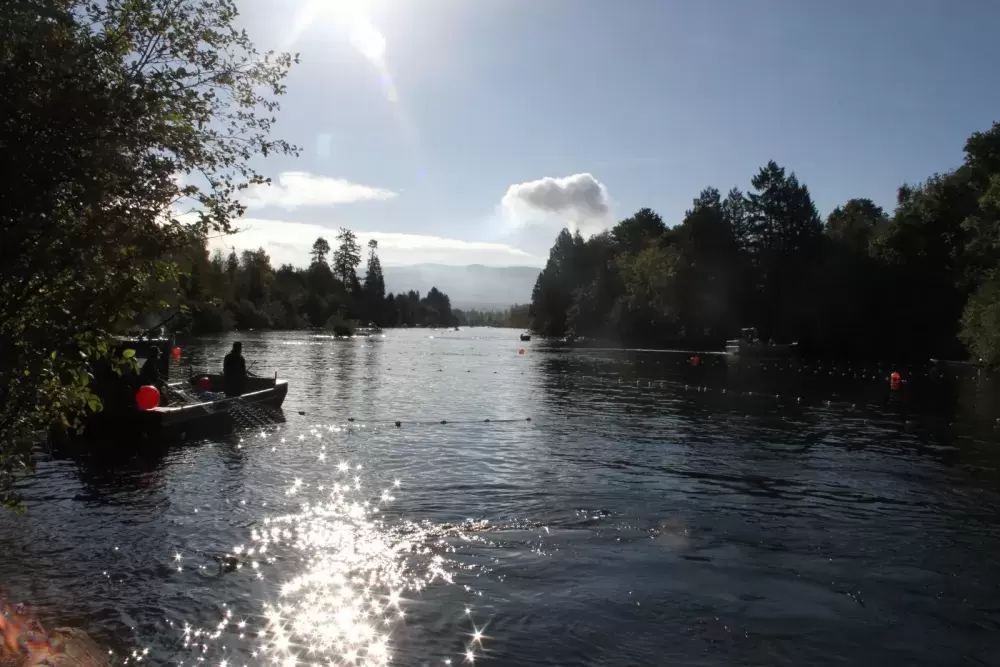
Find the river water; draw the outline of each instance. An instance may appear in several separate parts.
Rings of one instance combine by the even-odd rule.
[[[37,608],[46,622],[80,625],[112,648],[117,662],[189,665],[551,665],[1000,664],[1000,485],[996,393],[983,377],[933,377],[926,366],[902,367],[903,388],[888,390],[889,365],[780,361],[738,366],[711,354],[692,367],[688,354],[650,351],[559,350],[500,329],[390,331],[374,339],[336,340],[307,333],[243,333],[244,353],[256,371],[288,378],[291,387],[282,413],[250,412],[231,436],[186,444],[114,464],[86,457],[44,456],[22,485],[27,515],[0,514],[0,590]],[[182,368],[217,368],[235,336],[183,341]]]

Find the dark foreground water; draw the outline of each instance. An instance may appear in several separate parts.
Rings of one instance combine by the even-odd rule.
[[[902,368],[907,383],[897,393],[887,390],[888,366],[824,362],[734,366],[708,354],[697,368],[683,354],[640,351],[546,350],[540,342],[519,343],[513,330],[468,329],[460,332],[392,331],[379,339],[338,341],[305,333],[243,333],[245,354],[259,372],[277,372],[292,383],[283,415],[246,414],[247,429],[215,441],[197,442],[115,466],[86,458],[44,458],[22,487],[30,509],[26,516],[0,515],[0,589],[37,607],[47,621],[82,625],[114,649],[118,661],[192,665],[460,665],[707,665],[842,664],[915,665],[1000,664],[1000,485],[996,395],[984,378],[931,378],[926,367]],[[233,338],[184,342],[183,364],[219,366]],[[224,571],[214,557],[238,553],[239,570]]]

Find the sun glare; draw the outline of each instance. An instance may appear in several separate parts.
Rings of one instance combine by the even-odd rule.
[[[371,24],[367,19],[362,18],[356,20],[351,32],[351,42],[360,53],[370,60],[377,62],[381,61],[385,53],[386,47],[386,42],[384,36],[377,30]]]
[[[291,33],[287,41],[289,49],[305,31],[315,28],[332,28],[346,36],[354,48],[367,59],[381,65],[386,51],[386,40],[380,31],[373,25],[366,10],[367,3],[356,0],[310,0],[304,4],[296,15]]]

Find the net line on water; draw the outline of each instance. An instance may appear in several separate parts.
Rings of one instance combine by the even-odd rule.
[[[638,401],[640,405],[625,405],[623,409],[593,416],[603,419],[619,419],[622,412],[635,417],[644,406],[640,400],[644,396],[679,397],[695,394],[723,396],[735,402],[741,399],[769,402],[777,409],[818,409],[827,414],[838,411],[848,415],[881,410],[902,392],[892,392],[880,400],[859,396],[854,400],[846,400],[835,392],[818,396],[799,396],[800,390],[780,391],[697,384],[697,377],[688,382],[668,379],[652,379],[628,377],[618,373],[604,374],[569,374],[559,380],[560,385],[585,389],[601,387],[619,391],[623,399]],[[532,416],[520,418],[446,419],[359,419],[348,414],[338,415],[290,406],[282,409],[235,401],[230,410],[237,427],[249,429],[274,427],[285,422],[285,414],[292,413],[333,423],[380,426],[386,425],[398,428],[416,426],[423,427],[482,424],[510,424],[532,422]],[[904,365],[886,364],[865,364],[797,363],[774,362],[760,365],[758,369],[792,377],[831,376],[835,379],[860,382],[856,388],[869,391],[881,388],[883,380],[888,385],[889,378],[884,371],[893,368],[913,368]],[[904,375],[903,388],[908,383],[907,378],[927,377],[928,373],[912,372]],[[696,374],[701,368],[686,360],[677,363],[689,367]],[[967,379],[950,375],[950,379]],[[709,374],[704,381],[712,379]]]
[[[595,414],[591,417],[603,420],[619,419],[625,416],[632,418],[642,416],[641,408],[648,407],[638,400],[645,396],[672,398],[701,394],[707,396],[724,397],[735,402],[747,399],[752,401],[769,403],[776,409],[807,410],[816,409],[827,415],[839,414],[861,416],[869,413],[865,423],[890,425],[896,421],[873,415],[903,393],[891,390],[881,401],[868,399],[851,401],[832,393],[827,395],[806,397],[793,392],[784,393],[766,390],[748,390],[730,387],[716,387],[673,380],[641,379],[624,378],[619,375],[579,375],[573,374],[560,384],[583,388],[609,387],[621,392],[628,401],[636,401],[640,405],[626,404],[619,410],[612,410],[605,414]],[[483,424],[510,424],[532,422],[536,425],[550,423],[562,423],[562,419],[540,420],[536,417],[467,419],[358,419],[353,417],[291,408],[299,415],[321,419],[329,423],[364,425],[422,426],[426,427]],[[870,382],[863,387],[869,391],[883,385]],[[879,375],[862,375],[863,379],[879,379]]]

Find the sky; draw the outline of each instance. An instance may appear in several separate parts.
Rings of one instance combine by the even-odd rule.
[[[1000,120],[1000,91],[995,72],[1000,60],[1000,3],[993,0],[346,0],[237,0],[242,24],[260,47],[299,52],[301,61],[290,73],[274,133],[302,147],[300,157],[263,157],[254,163],[274,184],[251,192],[241,234],[214,241],[217,247],[265,247],[274,263],[307,264],[309,247],[319,234],[331,241],[341,225],[355,230],[362,242],[375,238],[383,264],[434,263],[541,266],[564,225],[590,235],[647,206],[660,213],[668,225],[678,224],[695,196],[706,186],[747,188],[758,168],[773,158],[807,183],[822,216],[852,197],[867,197],[891,211],[897,187],[958,166],[966,137]]]

